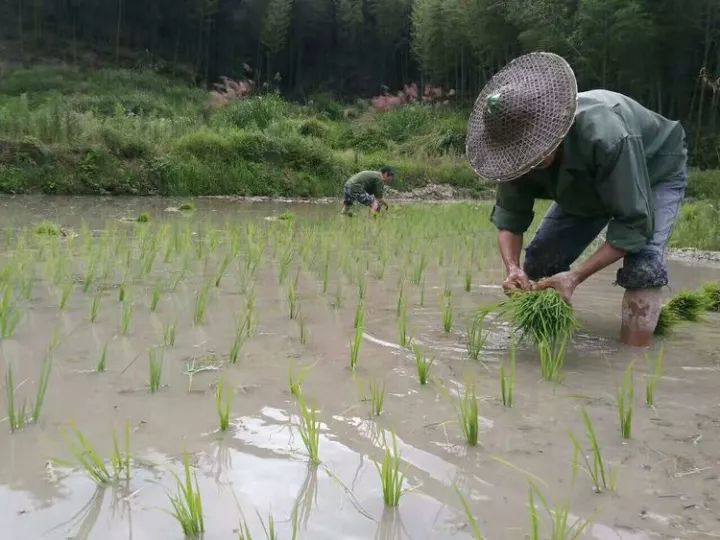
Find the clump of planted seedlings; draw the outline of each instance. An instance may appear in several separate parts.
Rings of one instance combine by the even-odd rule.
[[[585,471],[591,479],[593,485],[593,489],[597,494],[606,489],[614,490],[614,482],[604,461],[594,427],[586,409],[582,407],[582,417],[591,454],[589,458],[578,439],[571,432],[570,437],[574,448],[573,459],[573,480],[576,478],[577,472],[580,466],[579,459],[582,456]]]
[[[371,405],[371,414],[374,416],[379,416],[382,414],[383,410],[385,395],[385,384],[377,381],[371,381],[368,386],[369,398]]]
[[[236,324],[235,338],[234,339],[229,354],[229,359],[231,364],[236,364],[238,360],[241,349],[244,344],[247,337],[247,329],[248,319],[246,318]]]
[[[542,338],[538,344],[538,348],[540,360],[541,374],[546,381],[559,382],[563,380],[563,369],[566,352],[567,338],[563,337],[558,341],[552,343]]]
[[[646,359],[648,366],[652,369],[652,373],[646,375],[646,390],[645,394],[646,398],[646,405],[652,408],[655,404],[655,395],[657,386],[663,375],[664,365],[664,349],[661,348],[653,360],[646,354]]]
[[[402,489],[405,475],[400,469],[402,462],[400,454],[397,445],[397,439],[393,432],[392,437],[393,444],[391,449],[386,443],[382,465],[375,464],[380,476],[384,502],[387,507],[397,507],[402,494]]]
[[[91,304],[90,315],[89,319],[91,323],[95,323],[99,315],[101,298],[101,294],[99,293],[94,296]]]
[[[570,513],[569,507],[567,503],[551,507],[542,493],[535,485],[531,483],[529,491],[529,509],[530,515],[531,531],[529,536],[530,540],[540,540],[546,538],[550,540],[576,540],[582,536],[585,531],[590,525],[591,521],[578,518],[573,519]],[[549,536],[541,535],[540,532],[541,529],[537,506],[535,501],[537,497],[540,501],[542,507],[547,513],[550,527]]]
[[[452,330],[454,318],[453,309],[452,294],[450,290],[448,290],[443,294],[442,303],[442,323],[443,331],[448,335]]]
[[[159,281],[154,284],[151,292],[150,305],[150,311],[154,313],[157,309],[159,303],[161,299],[162,291],[162,285]]]
[[[416,343],[412,343],[412,348],[414,355],[419,383],[422,385],[426,385],[429,381],[431,369],[433,361],[424,356],[421,349]]]
[[[73,459],[72,465],[79,466],[87,475],[91,479],[99,485],[107,485],[124,478],[129,481],[131,474],[130,427],[129,421],[125,427],[124,454],[121,448],[116,434],[113,429],[113,450],[109,462],[109,467],[105,460],[86,436],[73,424],[70,429],[71,433],[65,436],[67,446]]]
[[[484,327],[484,322],[487,315],[487,310],[481,310],[473,316],[468,330],[467,343],[467,349],[469,357],[473,360],[479,360],[483,348],[487,340],[488,335]]]
[[[307,343],[308,333],[305,317],[301,309],[300,309],[298,313],[297,319],[299,332],[299,340],[301,345],[305,345]]]
[[[222,280],[229,266],[232,261],[232,254],[226,254],[218,268],[216,275],[215,282],[215,287],[218,288],[220,287]]]
[[[291,320],[296,318],[298,309],[298,300],[296,287],[297,283],[291,281],[288,286],[288,295],[289,317]]]
[[[668,309],[676,315],[681,320],[694,322],[699,321],[706,305],[705,298],[703,294],[690,291],[683,291],[671,299],[667,304]]]
[[[465,386],[463,395],[459,396],[457,406],[460,426],[467,443],[471,446],[476,446],[478,442],[479,426],[478,404],[475,384],[472,379],[468,379]]]
[[[313,406],[308,406],[303,396],[301,396],[298,401],[300,413],[300,421],[298,429],[308,454],[311,463],[316,465],[320,463],[319,448],[320,422],[317,417],[317,409]]]
[[[11,433],[22,429],[29,423],[36,423],[39,421],[44,403],[52,367],[52,360],[49,354],[44,359],[37,384],[35,402],[30,404],[30,413],[28,417],[28,405],[25,399],[21,406],[16,403],[16,394],[17,389],[14,382],[12,367],[9,363],[6,370],[5,379],[8,421]]]
[[[151,393],[156,393],[161,387],[162,368],[163,360],[162,349],[158,348],[153,348],[149,350],[149,386]]]
[[[548,288],[548,290],[529,292],[517,292],[501,305],[516,332],[538,343],[544,340],[550,343],[556,343],[571,337],[574,332],[578,327],[578,323],[572,308],[560,295],[557,291]]]
[[[616,401],[619,418],[620,432],[623,439],[630,439],[632,435],[632,420],[633,416],[635,392],[634,387],[634,362],[631,362],[626,370],[623,381],[622,386],[617,390]]]
[[[183,456],[184,479],[182,480],[174,473],[177,485],[177,490],[176,495],[169,495],[170,501],[173,509],[171,514],[173,515],[180,525],[186,538],[199,538],[205,530],[201,496],[196,475],[190,471],[189,458],[186,452]]]
[[[511,344],[509,360],[508,359],[507,366],[505,361],[500,365],[499,376],[502,402],[505,407],[512,407],[514,398],[514,391],[516,376],[516,344],[514,339]]]
[[[215,395],[216,409],[218,414],[220,431],[224,432],[228,430],[230,423],[230,414],[233,398],[232,390],[227,390],[225,380],[221,379],[217,382]]]

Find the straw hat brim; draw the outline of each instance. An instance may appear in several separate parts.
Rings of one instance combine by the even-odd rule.
[[[538,52],[528,54],[515,59],[494,76],[485,87],[477,99],[469,121],[466,148],[466,154],[473,169],[481,177],[499,182],[506,182],[522,176],[541,163],[556,150],[572,126],[577,108],[577,82],[571,66],[561,57],[552,53]],[[487,110],[488,97],[510,90],[520,97],[512,105],[516,106],[520,101],[523,117],[522,123],[512,121],[512,111],[501,110],[493,120],[502,128],[489,129]]]

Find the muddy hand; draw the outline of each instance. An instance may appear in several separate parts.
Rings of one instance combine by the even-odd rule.
[[[510,295],[513,291],[524,290],[530,290],[531,283],[526,273],[521,268],[515,268],[510,270],[503,284],[503,288],[506,294]]]
[[[562,272],[551,277],[543,279],[531,285],[532,290],[537,291],[551,288],[556,290],[570,305],[571,300],[579,281],[573,272]]]

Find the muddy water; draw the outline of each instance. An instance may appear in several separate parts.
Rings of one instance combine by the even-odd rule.
[[[129,289],[137,307],[128,336],[118,336],[120,308],[115,287],[104,292],[97,323],[87,322],[91,297],[74,290],[65,312],[58,311],[56,293],[39,275],[15,335],[1,342],[3,370],[12,363],[19,396],[33,397],[39,368],[54,333],[63,336],[55,352],[45,409],[39,422],[11,435],[6,419],[0,426],[0,537],[13,539],[58,538],[138,539],[183,538],[180,528],[168,512],[182,453],[188,452],[195,467],[204,504],[206,539],[235,538],[243,514],[256,538],[264,538],[259,518],[273,516],[281,538],[291,538],[293,516],[297,516],[300,538],[321,539],[472,538],[454,485],[466,495],[483,534],[490,539],[520,539],[529,532],[528,483],[530,478],[553,504],[569,503],[571,515],[593,520],[584,538],[641,540],[660,538],[720,538],[720,340],[717,315],[708,315],[704,322],[679,328],[664,344],[666,366],[654,410],[644,407],[643,356],[617,344],[621,291],[612,286],[614,269],[594,277],[577,292],[576,307],[584,327],[567,354],[565,381],[558,385],[541,382],[535,353],[530,346],[519,347],[515,407],[506,410],[499,401],[497,368],[508,352],[509,330],[495,320],[480,364],[467,360],[464,330],[474,308],[500,300],[498,261],[488,252],[486,270],[465,293],[461,274],[452,281],[456,323],[450,335],[442,332],[439,297],[445,284],[431,264],[423,307],[416,287],[408,286],[410,332],[434,360],[432,385],[418,386],[412,355],[396,345],[397,264],[380,280],[368,277],[364,339],[355,378],[348,368],[348,346],[353,334],[354,290],[347,285],[343,305],[335,308],[332,291],[323,295],[317,275],[301,271],[298,290],[309,335],[306,345],[299,342],[297,323],[288,319],[286,288],[278,286],[278,262],[270,247],[256,276],[257,328],[242,349],[238,365],[226,365],[237,318],[247,300],[235,272],[230,271],[211,298],[205,325],[192,324],[196,290],[212,272],[201,266],[173,292],[164,295],[155,314],[147,306],[152,280],[132,282]],[[179,200],[17,197],[0,200],[0,222],[5,230],[49,219],[78,230],[83,220],[92,228],[148,210],[156,221],[222,225],[227,219],[267,225],[263,218],[291,209],[301,222],[323,216],[336,221],[335,207],[200,200],[192,217],[164,211]],[[80,470],[54,461],[70,458],[63,435],[72,420],[106,457],[112,446],[112,432],[130,421],[134,468],[131,482],[99,488]],[[570,431],[585,441],[579,409],[584,404],[592,418],[605,458],[617,479],[617,491],[596,494],[582,471],[573,482]],[[303,393],[318,406],[322,425],[319,467],[310,467],[297,427],[297,405],[287,388],[288,361],[311,367]],[[406,489],[397,511],[385,510],[375,462],[382,459],[383,440],[395,431],[406,472]],[[469,449],[461,435],[453,400],[469,374],[476,376],[480,398],[480,446]],[[622,443],[618,431],[614,393],[629,362],[637,358],[637,399],[632,440]],[[177,322],[177,343],[164,351],[163,389],[151,395],[147,388],[147,349],[162,344],[164,324]],[[229,432],[218,433],[214,389],[220,374],[235,393]],[[673,288],[681,289],[720,277],[720,270],[672,263]],[[383,415],[374,419],[360,394],[369,380],[383,380],[387,391]],[[108,342],[107,372],[94,372],[101,349]],[[187,376],[191,366],[210,368]],[[549,537],[545,510],[540,515]]]

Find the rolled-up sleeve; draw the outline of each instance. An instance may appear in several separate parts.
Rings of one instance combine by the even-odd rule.
[[[533,207],[535,198],[533,193],[529,190],[521,188],[528,186],[523,186],[517,181],[498,185],[496,196],[496,203],[492,211],[490,219],[495,226],[500,230],[506,230],[516,234],[523,234],[530,226],[534,217]]]
[[[598,195],[605,205],[611,218],[607,232],[607,241],[616,248],[631,253],[637,252],[647,245],[653,234],[654,228],[654,205],[651,197],[652,193],[642,141],[636,136],[626,136],[605,152],[603,164],[598,173]]]

